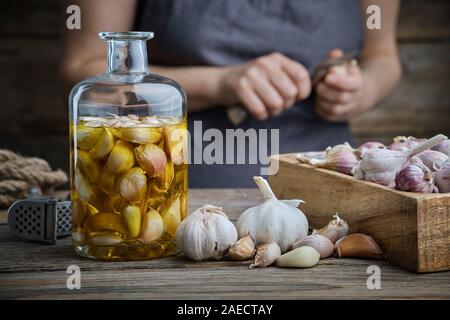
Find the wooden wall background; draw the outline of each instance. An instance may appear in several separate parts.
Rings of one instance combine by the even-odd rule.
[[[60,0],[0,1],[0,147],[20,151],[25,154],[40,156],[49,160],[53,166],[68,170],[67,103],[62,96],[58,70],[60,46]],[[450,81],[450,0],[403,0],[401,10],[398,34],[398,39],[404,74],[402,82],[393,94],[381,104],[379,108],[353,121],[352,128],[359,142],[373,139],[387,142],[395,135],[410,135],[427,137],[439,132],[450,134],[450,105],[449,101]]]

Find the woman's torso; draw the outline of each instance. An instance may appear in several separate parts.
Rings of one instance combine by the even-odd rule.
[[[209,65],[222,66],[243,63],[266,54],[277,51],[303,64],[310,71],[324,59],[329,51],[337,47],[346,52],[356,52],[360,49],[362,41],[361,18],[358,0],[339,1],[295,0],[175,0],[153,1],[140,1],[138,8],[137,29],[155,31],[155,39],[150,42],[149,56],[151,64],[173,66],[198,65]],[[251,129],[279,129],[280,140],[279,153],[324,149],[327,146],[347,141],[352,142],[352,137],[347,123],[330,123],[319,118],[313,111],[314,93],[309,99],[298,104],[276,117],[262,122],[248,117],[238,126],[244,130]],[[195,187],[220,187],[253,186],[251,176],[260,174],[259,165],[190,165],[190,184]],[[219,107],[206,111],[189,114],[189,127],[192,135],[194,121],[202,121],[203,132],[209,128],[215,128],[224,133],[226,129],[237,128],[229,121],[225,108]],[[210,142],[194,143],[192,154],[206,146]]]

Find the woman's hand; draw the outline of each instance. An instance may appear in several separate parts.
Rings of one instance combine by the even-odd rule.
[[[369,93],[367,89],[368,81],[365,77],[359,66],[353,65],[349,65],[347,69],[347,74],[342,74],[331,71],[319,83],[316,88],[317,97],[316,98],[316,112],[324,119],[335,122],[348,120],[353,116],[367,110],[370,106],[367,101],[369,97]],[[328,55],[333,58],[339,57],[343,54],[341,50],[333,50]]]
[[[272,53],[241,65],[224,68],[219,77],[218,92],[218,102],[227,106],[241,105],[254,117],[260,120],[266,119],[270,116],[274,116],[278,115],[286,109],[290,108],[296,101],[305,99],[310,95],[311,89],[311,83],[309,74],[303,65],[279,53]]]

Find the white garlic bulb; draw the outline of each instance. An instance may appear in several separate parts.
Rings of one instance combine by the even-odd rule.
[[[230,246],[237,241],[237,232],[235,227],[222,210],[222,208],[210,205],[204,205],[187,216],[178,227],[176,233],[176,243],[178,248],[183,251],[186,256],[193,260],[198,261],[210,259],[221,259],[227,252]]]
[[[263,203],[257,206],[248,209],[242,213],[237,222],[237,227],[240,238],[249,235],[254,239],[257,244],[266,244],[274,242],[278,244],[282,252],[286,252],[293,243],[307,235],[308,229],[308,222],[302,211],[297,208],[303,200],[278,200],[272,191],[267,181],[261,177],[253,177],[265,199]]]

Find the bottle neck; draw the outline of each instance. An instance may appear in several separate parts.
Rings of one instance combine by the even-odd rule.
[[[149,73],[148,67],[147,52],[146,41],[142,40],[108,40],[108,73]]]

